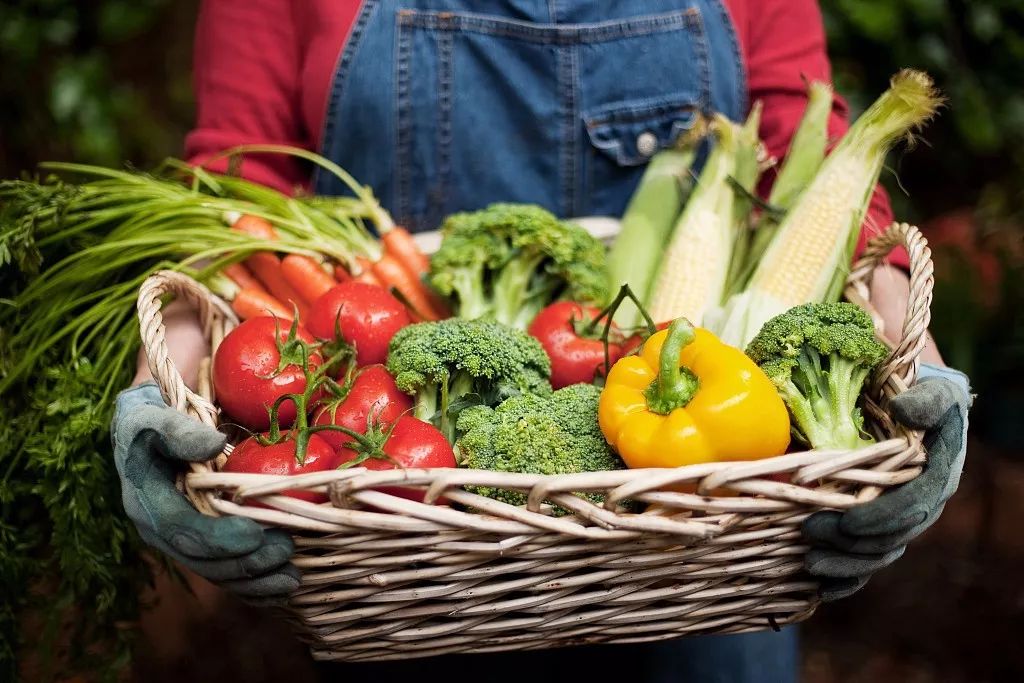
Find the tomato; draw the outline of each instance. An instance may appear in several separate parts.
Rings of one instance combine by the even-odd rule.
[[[623,341],[622,346],[622,356],[628,355],[638,349],[643,343],[648,335],[645,330],[644,334],[635,333]],[[669,328],[670,322],[663,322],[656,325],[656,330],[663,330]]]
[[[630,354],[639,348],[642,344],[644,340],[643,336],[639,334],[634,334],[624,340],[621,347],[622,355],[625,356]]]
[[[431,424],[408,415],[404,415],[398,419],[386,441],[379,445],[374,453],[358,465],[370,470],[389,470],[399,466],[403,468],[455,468],[457,464],[452,447],[440,431]],[[411,500],[422,502],[424,491],[405,487],[380,487],[380,491]],[[359,458],[359,451],[344,447],[339,453],[342,464]],[[370,438],[383,438],[386,434],[373,434],[371,429]],[[438,499],[438,503],[446,502]]]
[[[336,340],[336,323],[340,330],[342,339],[355,347],[357,365],[362,366],[382,363],[386,360],[388,345],[396,332],[411,322],[407,309],[401,302],[381,286],[350,280],[335,286],[312,303],[306,324],[309,330],[315,337],[325,340]]]
[[[295,339],[289,340],[290,330],[273,317],[262,316],[244,321],[224,338],[217,350],[213,362],[213,382],[217,401],[229,416],[247,429],[263,431],[271,425],[268,410],[280,396],[287,394],[302,394],[306,388],[307,381],[301,365],[300,343],[314,344],[314,338],[301,327],[297,327]],[[280,427],[287,428],[296,418],[295,402],[289,400],[282,403],[278,415]],[[308,365],[312,371],[322,362],[319,353],[311,353]]]
[[[600,337],[604,325],[600,322],[595,332],[597,338],[581,336],[579,328],[600,314],[600,309],[568,301],[560,301],[546,307],[538,314],[528,328],[528,332],[540,342],[550,358],[552,367],[551,384],[554,389],[580,383],[593,383],[596,374],[604,372],[605,355],[604,344]],[[622,345],[614,342],[622,336],[614,322],[611,326],[608,361],[613,365],[622,355]]]
[[[342,397],[325,399],[315,408],[313,425],[339,425],[360,433],[366,432],[371,414],[375,421],[389,425],[412,407],[411,397],[398,390],[392,377],[382,365],[370,365],[359,371],[347,393]],[[315,434],[329,443],[338,451],[353,439],[341,431],[323,430]]]
[[[309,438],[306,454],[303,464],[299,465],[296,459],[296,443],[291,435],[279,443],[266,446],[262,445],[253,437],[249,437],[236,446],[221,471],[237,473],[252,473],[274,475],[295,475],[337,469],[342,460],[338,453],[325,441],[313,433]],[[285,490],[282,495],[315,503],[323,503],[329,500],[328,495],[299,490]],[[268,507],[256,501],[251,501],[248,505]]]

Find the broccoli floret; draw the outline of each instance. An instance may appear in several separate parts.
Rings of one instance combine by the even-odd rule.
[[[443,238],[440,248],[431,259],[429,282],[438,292],[452,300],[458,316],[466,319],[489,318],[524,330],[543,307],[561,297],[588,304],[603,304],[607,298],[607,265],[604,245],[582,228],[560,220],[540,206],[500,203],[475,212],[456,213],[447,218],[441,229]]]
[[[876,338],[871,317],[855,304],[839,302],[800,305],[768,321],[748,346],[746,353],[758,364],[775,385],[793,417],[793,436],[814,448],[855,449],[874,442],[864,431],[861,411],[857,404],[865,381],[871,372],[887,354],[887,348]]]
[[[625,465],[609,446],[599,427],[597,413],[600,389],[589,384],[576,384],[545,395],[522,395],[506,400],[496,408],[476,407],[463,411],[458,420],[458,430],[462,434],[456,447],[461,466],[494,471],[556,474],[623,469]],[[524,493],[488,487],[469,487],[472,492],[514,505],[523,505],[527,501]],[[604,498],[596,494],[583,494],[599,504]]]
[[[491,321],[453,319],[415,324],[400,329],[390,341],[387,366],[400,390],[415,396],[415,416],[434,423],[452,443],[455,437],[455,420],[463,409],[472,405],[496,406],[505,399],[523,393],[550,393],[550,360],[540,344],[522,331]]]

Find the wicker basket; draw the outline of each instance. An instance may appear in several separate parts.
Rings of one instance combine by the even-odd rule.
[[[916,227],[898,223],[872,241],[849,277],[846,298],[865,304],[871,272],[894,246],[905,245],[911,262],[911,295],[901,342],[874,376],[865,415],[879,443],[857,451],[808,451],[752,462],[702,464],[673,469],[631,470],[555,476],[444,469],[371,472],[358,468],[288,477],[217,472],[231,446],[215,462],[194,465],[183,479],[184,490],[199,510],[210,515],[240,515],[293,532],[303,581],[283,611],[319,659],[380,660],[454,653],[547,648],[581,644],[650,641],[689,634],[734,633],[773,628],[808,618],[818,605],[817,586],[804,572],[800,522],[816,510],[849,508],[918,475],[924,456],[919,434],[901,429],[884,411],[886,400],[913,382],[928,323],[933,278],[930,251]],[[188,389],[168,356],[160,308],[169,294],[194,304],[214,349],[238,321],[228,306],[200,284],[179,273],[161,271],[145,281],[138,298],[142,336],[153,373],[170,405],[212,426],[219,420],[206,359],[202,367],[199,394]],[[528,505],[515,507],[463,491],[468,484],[528,491]],[[453,506],[437,506],[395,497],[374,489],[396,484],[426,488],[428,502],[443,495]],[[319,505],[280,495],[282,490],[298,488],[330,493],[330,502]],[[624,512],[618,504],[627,499],[650,504],[642,514]],[[603,492],[607,502],[600,507],[571,492]],[[695,494],[665,491],[666,486],[683,483],[697,485]],[[574,513],[560,518],[549,514],[555,504]],[[241,505],[242,500],[257,498],[271,509]],[[790,484],[769,477],[789,472]]]

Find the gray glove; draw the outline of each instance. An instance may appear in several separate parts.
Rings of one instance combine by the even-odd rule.
[[[289,562],[294,550],[290,536],[279,530],[265,530],[252,520],[239,517],[211,517],[199,513],[176,488],[175,480],[183,462],[205,461],[217,455],[225,444],[225,435],[167,407],[155,383],[146,383],[120,393],[111,426],[115,463],[121,480],[123,504],[143,540],[197,574],[240,596],[262,599],[282,597],[298,587],[300,574]]]
[[[968,378],[956,370],[922,364],[917,384],[890,402],[893,417],[907,427],[924,430],[927,459],[924,471],[916,479],[869,502],[843,512],[825,511],[812,515],[803,523],[803,534],[812,547],[806,558],[806,569],[821,581],[822,600],[829,601],[847,597],[863,587],[873,573],[891,564],[902,556],[908,543],[931,526],[940,515],[946,502],[957,489],[965,460],[968,411],[972,402]]]

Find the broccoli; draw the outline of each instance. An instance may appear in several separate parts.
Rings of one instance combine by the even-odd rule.
[[[522,395],[506,400],[496,408],[474,407],[463,411],[458,420],[458,430],[462,435],[455,446],[461,465],[469,468],[497,471],[554,474],[621,469],[626,466],[607,443],[599,426],[597,414],[600,389],[590,384],[575,384],[546,395]],[[514,505],[522,505],[527,501],[524,493],[488,487],[467,487],[473,492]],[[587,498],[599,503],[604,499],[596,494],[584,494]]]
[[[550,360],[538,341],[521,331],[492,321],[452,319],[409,325],[396,332],[389,345],[387,367],[401,391],[415,396],[415,416],[434,423],[452,443],[455,436],[455,420],[462,409],[471,405],[495,406],[507,398],[523,393],[550,393]]]
[[[443,239],[440,247],[431,260],[429,282],[434,289],[452,300],[458,316],[465,319],[489,318],[524,330],[542,308],[561,297],[588,304],[604,304],[607,298],[608,271],[604,246],[583,228],[560,220],[540,206],[500,203],[475,212],[456,213],[448,217],[441,228]]]
[[[873,322],[867,313],[853,303],[837,302],[800,305],[768,321],[750,343],[746,352],[761,368],[776,386],[792,417],[794,437],[814,448],[855,449],[874,442],[863,430],[863,417],[857,404],[865,381],[871,372],[887,354],[887,348],[875,336]]]

